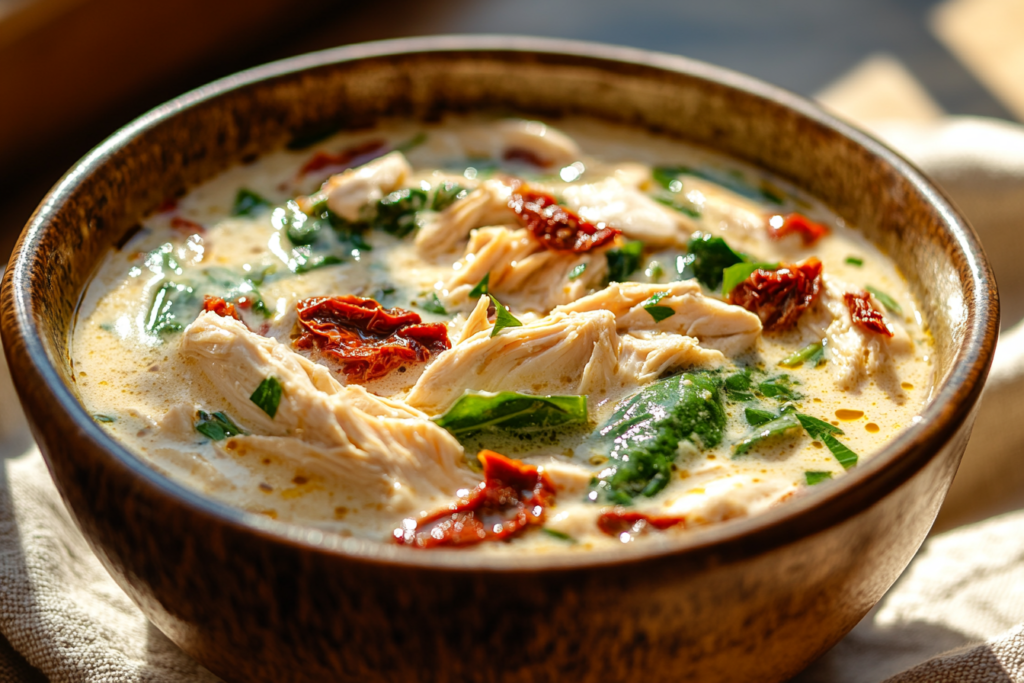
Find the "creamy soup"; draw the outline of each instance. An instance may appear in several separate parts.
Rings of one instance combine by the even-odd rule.
[[[232,506],[329,531],[424,549],[575,551],[632,542],[758,513],[842,476],[916,419],[932,388],[931,341],[904,279],[886,256],[819,202],[775,178],[682,143],[586,120],[560,120],[557,129],[538,121],[453,118],[438,124],[397,124],[334,136],[303,149],[283,149],[228,171],[164,205],[121,248],[108,254],[82,300],[72,340],[73,367],[83,404],[112,435],[164,474]]]

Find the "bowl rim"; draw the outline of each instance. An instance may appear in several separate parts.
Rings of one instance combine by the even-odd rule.
[[[53,187],[31,217],[16,245],[4,278],[3,340],[9,363],[31,378],[45,399],[59,407],[93,446],[139,480],[146,495],[170,497],[216,524],[275,543],[351,561],[392,565],[411,569],[502,572],[574,570],[599,566],[612,567],[667,556],[697,560],[715,555],[735,559],[753,555],[800,540],[868,508],[922,469],[953,435],[975,407],[994,354],[999,314],[995,281],[976,234],[943,194],[914,165],[869,135],[831,115],[804,97],[730,70],[680,56],[590,42],[506,35],[444,35],[369,42],[319,51],[265,64],[216,80],[158,106],[116,131],[84,156]],[[657,536],[633,547],[525,555],[438,549],[428,552],[379,541],[349,537],[248,512],[206,496],[157,471],[100,427],[62,380],[46,352],[34,314],[30,269],[46,260],[33,258],[42,236],[80,182],[101,167],[121,147],[183,111],[236,91],[308,70],[367,59],[408,56],[418,53],[498,54],[529,53],[557,59],[579,58],[594,66],[667,71],[739,90],[743,94],[773,101],[861,146],[912,184],[941,217],[959,250],[951,258],[961,260],[971,274],[964,300],[968,313],[963,337],[945,381],[937,385],[917,420],[866,462],[805,495],[751,517],[710,525],[673,537]],[[18,388],[29,413],[32,404]]]

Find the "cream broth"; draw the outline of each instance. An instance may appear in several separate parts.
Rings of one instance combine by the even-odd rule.
[[[83,296],[71,344],[76,383],[85,406],[112,435],[164,474],[229,505],[340,534],[429,547],[450,545],[497,553],[513,546],[572,552],[635,541],[757,513],[844,474],[913,422],[932,391],[931,340],[903,277],[885,255],[819,202],[781,181],[679,142],[580,119],[560,121],[558,129],[535,122],[452,118],[435,125],[390,124],[369,132],[339,134],[301,151],[281,150],[227,171],[149,216],[124,247],[109,254]],[[337,352],[337,337],[311,329],[352,330],[348,318],[311,318],[358,305],[375,312],[375,302],[420,316],[418,343],[395,332],[406,357],[373,350],[369,366]],[[482,502],[483,466],[519,496],[511,503]],[[488,453],[506,455],[527,484],[494,475],[503,462]],[[569,235],[573,248],[546,242]],[[323,304],[317,297],[359,297]],[[547,218],[563,233],[544,232]]]

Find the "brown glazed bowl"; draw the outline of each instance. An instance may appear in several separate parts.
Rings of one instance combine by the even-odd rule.
[[[904,159],[799,97],[738,74],[678,57],[614,47],[509,37],[437,37],[360,45],[308,55],[254,69],[184,95],[129,124],[87,155],[45,198],[22,235],[1,287],[3,343],[18,391],[59,491],[104,566],[157,627],[191,656],[228,681],[702,681],[782,681],[799,671],[845,635],[885,593],[911,560],[930,528],[964,451],[996,341],[999,309],[994,281],[975,233],[939,191]],[[935,338],[936,387],[920,419],[872,458],[842,478],[763,514],[676,536],[655,537],[617,551],[541,557],[422,551],[328,534],[229,508],[165,478],[108,436],[80,405],[68,355],[68,338],[82,290],[103,256],[166,197],[326,124],[365,128],[386,115],[428,119],[448,111],[500,110],[549,119],[576,113],[682,138],[765,168],[818,196],[894,258],[908,278]]]

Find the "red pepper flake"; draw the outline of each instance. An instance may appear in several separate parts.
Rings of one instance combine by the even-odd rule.
[[[829,229],[824,225],[812,221],[800,213],[792,213],[784,217],[780,215],[773,216],[769,219],[768,234],[771,239],[779,240],[790,234],[799,234],[805,247],[813,245],[821,238],[829,234]]]
[[[174,216],[171,220],[170,224],[171,228],[187,234],[197,233],[202,234],[206,232],[205,226],[179,216]]]
[[[517,214],[520,221],[546,249],[558,251],[569,251],[575,253],[583,253],[611,242],[621,231],[611,227],[604,226],[600,227],[586,221],[573,212],[558,205],[556,199],[551,195],[529,189],[518,181],[513,181],[513,190],[507,205]]]
[[[465,546],[487,541],[507,540],[529,526],[542,524],[547,507],[551,505],[555,496],[555,488],[548,476],[533,466],[484,449],[477,456],[483,466],[485,480],[472,491],[464,492],[451,504],[420,519],[407,519],[393,533],[393,540],[399,544],[420,548],[431,548],[441,546]]]
[[[553,165],[553,161],[539,155],[532,150],[521,147],[512,146],[505,149],[503,155],[504,161],[522,161],[539,168],[547,168]]]
[[[203,310],[215,313],[216,315],[233,318],[240,321],[242,320],[234,305],[219,297],[215,297],[206,295],[204,299],[204,303]]]
[[[758,315],[766,331],[784,330],[794,325],[804,310],[811,305],[820,292],[822,265],[818,259],[812,257],[799,264],[786,264],[774,271],[759,269],[753,272],[746,280],[735,287],[730,294],[730,302]]]
[[[649,532],[651,528],[663,530],[686,522],[685,517],[660,516],[617,508],[612,511],[601,514],[597,521],[598,528],[607,535],[619,538],[625,542],[629,542],[637,536],[643,535]]]
[[[355,162],[371,155],[375,156],[384,148],[386,143],[382,140],[371,140],[348,148],[337,153],[330,153],[322,151],[316,152],[311,159],[306,162],[299,171],[299,176],[303,176],[308,174],[326,169],[344,170],[355,165]]]
[[[865,291],[855,293],[851,292],[844,293],[844,302],[850,311],[852,320],[855,325],[866,331],[882,334],[888,337],[893,337],[893,332],[887,324],[883,315],[872,306],[870,294]]]
[[[373,299],[348,295],[333,297],[316,297],[302,300],[297,303],[298,319],[304,333],[293,343],[296,348],[305,349],[316,348],[322,353],[340,362],[349,380],[356,382],[367,381],[382,377],[407,363],[424,362],[432,355],[450,348],[446,325],[440,323],[422,324],[419,314],[398,308],[386,309]]]

